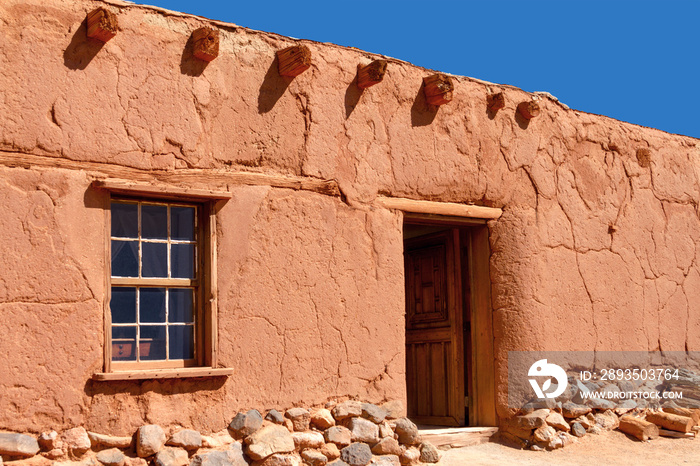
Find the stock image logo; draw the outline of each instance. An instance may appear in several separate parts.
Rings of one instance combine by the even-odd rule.
[[[538,398],[542,399],[547,398],[555,398],[561,395],[565,390],[568,384],[566,372],[561,367],[556,364],[548,363],[546,359],[541,359],[532,364],[529,369],[528,376],[533,377],[549,377],[540,387],[538,380],[530,378],[529,382]],[[551,392],[547,392],[552,386],[552,378],[556,379],[556,389]]]

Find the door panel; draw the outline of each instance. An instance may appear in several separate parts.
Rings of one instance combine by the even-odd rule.
[[[462,305],[459,242],[459,230],[453,228],[437,233],[405,240],[407,390],[408,394],[408,414],[416,423],[454,426],[463,425],[465,418],[464,394],[465,390],[462,314]]]

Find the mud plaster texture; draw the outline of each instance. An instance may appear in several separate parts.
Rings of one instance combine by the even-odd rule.
[[[297,43],[292,39],[164,10],[115,2],[6,0],[0,6],[0,197],[4,212],[0,220],[0,355],[0,428],[33,432],[82,425],[91,430],[126,435],[145,422],[215,431],[223,428],[239,409],[321,405],[331,397],[355,396],[372,402],[405,397],[402,214],[376,206],[377,194],[427,200],[477,204],[503,208],[502,218],[489,223],[497,405],[499,415],[506,416],[507,350],[700,350],[700,272],[698,264],[699,141],[572,110],[550,97],[456,76],[453,101],[438,108],[427,106],[420,84],[430,71],[391,59],[383,82],[361,92],[353,83],[358,65],[379,58],[358,50],[301,40],[312,52],[313,67],[292,80],[278,76],[274,51]],[[107,177],[167,182],[182,186],[230,191],[233,195],[217,215],[219,364],[236,370],[230,378],[97,383],[89,378],[103,367],[103,337],[106,193],[89,188],[93,180]],[[230,174],[241,170],[338,183],[341,196],[269,186],[246,186],[227,181]],[[118,14],[120,32],[105,45],[85,39],[85,14],[100,5]],[[214,26],[221,32],[219,57],[207,65],[192,58],[190,33],[199,26]],[[528,122],[515,115],[517,104],[536,97],[543,112]],[[487,95],[503,91],[507,106],[493,115],[486,111]]]

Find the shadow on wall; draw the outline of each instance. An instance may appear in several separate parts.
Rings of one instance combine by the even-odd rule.
[[[284,93],[294,78],[282,76],[278,72],[279,62],[277,55],[275,57],[266,73],[259,91],[258,102],[258,112],[261,114],[269,112],[275,105]]]
[[[201,75],[209,64],[209,62],[199,59],[194,56],[194,43],[193,34],[191,34],[186,43],[181,56],[180,69],[181,73],[188,76],[197,77]]]
[[[346,119],[349,117],[357,105],[364,91],[364,90],[357,86],[357,74],[348,87],[345,94],[345,103]]]
[[[98,395],[109,396],[120,394],[127,394],[133,396],[142,394],[148,392],[152,392],[161,395],[167,395],[203,392],[213,392],[221,389],[227,381],[227,377],[222,376],[220,377],[214,377],[175,379],[151,379],[116,381],[96,381],[91,379],[86,382],[84,389],[85,394],[89,397],[93,397]]]
[[[106,43],[95,39],[89,39],[87,36],[87,18],[85,18],[75,32],[69,44],[65,50],[63,55],[64,61],[64,65],[71,70],[84,70]]]
[[[424,126],[430,125],[434,120],[440,106],[434,106],[427,103],[424,91],[424,84],[421,85],[411,108],[411,123],[413,127]]]

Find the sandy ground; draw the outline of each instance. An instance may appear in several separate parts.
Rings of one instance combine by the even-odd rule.
[[[594,435],[587,435],[576,443],[565,448],[550,452],[537,452],[518,449],[492,442],[475,446],[444,451],[440,465],[445,466],[499,465],[564,465],[569,466],[578,465],[595,466],[632,464],[636,466],[655,465],[700,465],[700,437],[693,439],[683,439],[661,438],[648,442],[641,442],[631,439],[619,431],[612,431]]]

